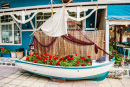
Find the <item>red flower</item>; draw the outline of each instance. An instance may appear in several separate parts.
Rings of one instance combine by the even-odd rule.
[[[62,61],[65,62],[65,60]]]
[[[53,65],[51,61],[50,64],[51,65]]]
[[[48,59],[51,60],[51,58]]]
[[[57,60],[57,57],[55,57],[54,60]]]
[[[49,61],[44,61],[47,62]]]
[[[77,67],[78,67],[78,64],[74,65]]]
[[[59,59],[63,60],[63,56],[62,58]]]
[[[70,58],[70,60],[74,60],[74,58]]]
[[[5,48],[4,47],[0,47],[1,51]]]
[[[49,58],[52,58],[52,56],[49,56]]]
[[[87,63],[92,63],[89,61],[87,61]]]
[[[120,57],[123,58],[123,56]]]
[[[61,63],[57,62],[56,65],[59,65]]]
[[[38,53],[35,54],[38,55]]]
[[[37,63],[37,60],[34,60],[34,63]]]
[[[58,61],[61,62],[61,60]]]
[[[79,56],[77,54],[74,55]]]
[[[39,60],[42,60],[42,58],[39,58]]]
[[[60,56],[58,55],[57,55],[58,57]]]
[[[33,54],[28,55],[31,56],[33,56]]]
[[[65,56],[68,58],[71,56],[69,55]]]
[[[27,55],[26,60],[29,61],[29,57]]]
[[[78,65],[80,62],[78,59],[77,61]]]
[[[36,56],[37,59],[39,59],[39,56]]]
[[[45,60],[47,59],[43,59],[43,62],[47,61]]]
[[[92,57],[90,56],[86,56],[90,58]]]
[[[85,63],[83,63],[82,66],[85,66]]]
[[[83,59],[83,57],[79,57],[82,59]]]
[[[110,60],[112,57],[109,57]]]

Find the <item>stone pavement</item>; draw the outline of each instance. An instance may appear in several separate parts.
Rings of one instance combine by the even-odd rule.
[[[68,80],[65,82],[59,83],[61,82],[53,82],[48,78],[32,74],[26,73],[21,73],[18,68],[14,67],[0,66],[0,87],[130,87],[130,78],[123,78],[122,80],[116,79],[110,79],[106,78],[106,79],[102,81],[97,81],[99,82],[95,81],[81,80],[73,81],[68,81]]]

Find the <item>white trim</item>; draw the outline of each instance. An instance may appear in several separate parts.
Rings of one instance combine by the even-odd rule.
[[[106,20],[106,24],[105,37],[105,50],[108,54],[109,52],[109,20]],[[106,54],[105,57],[106,55],[106,61],[109,61],[109,55]]]
[[[14,45],[14,23],[12,23],[12,41]]]
[[[22,45],[22,32],[20,30],[21,38],[21,44],[14,44],[14,26],[15,22],[13,21],[10,22],[0,23],[0,41],[0,45]],[[4,25],[11,25],[12,27],[12,43],[2,43],[2,34],[1,33],[2,33],[1,29],[2,31],[1,26]],[[16,25],[17,25],[17,24],[16,23]]]
[[[84,30],[97,30],[97,28],[87,28]]]
[[[29,14],[29,13],[42,12],[46,12],[44,13],[49,12],[51,12],[51,9],[46,9],[46,7],[42,8],[44,9],[34,10],[35,9],[30,10],[26,10],[25,13]],[[23,12],[21,11],[13,11],[12,9],[12,12],[3,12],[3,10],[1,14],[0,12],[0,15],[4,15],[17,14],[21,14]],[[82,6],[82,8],[87,9],[96,9],[97,7],[97,6]],[[98,5],[98,9],[103,9],[107,8],[107,5],[103,5],[105,6],[99,6]],[[67,10],[71,9],[75,9],[77,7],[66,7]],[[55,9],[53,9],[55,13],[59,8],[54,8]],[[1,11],[1,10],[0,9],[0,11]],[[55,12],[55,10],[56,10],[56,11]]]
[[[29,31],[36,31],[32,29],[25,29],[23,30],[22,31],[22,32]]]
[[[85,30],[86,28],[86,20],[83,20],[83,25],[82,29]],[[84,16],[86,16],[86,11],[84,11]]]
[[[96,27],[97,19],[97,14],[98,10],[96,10],[95,13],[95,27],[94,25],[95,29],[96,31]]]
[[[23,45],[21,44],[10,44],[12,43],[9,44],[5,43],[3,44],[4,43],[0,44],[1,45]]]
[[[123,25],[130,24],[130,20],[110,20],[109,23],[109,25]]]
[[[31,19],[30,22],[32,26],[33,29],[35,29],[34,25]],[[28,15],[29,20],[30,19],[30,15]]]
[[[127,4],[128,3],[129,5],[130,1],[126,0],[121,0],[123,1],[106,1],[102,2],[104,1],[100,2],[96,1],[97,2],[86,2],[74,3],[70,3],[66,6],[68,7],[69,6],[73,6],[86,5],[90,5],[88,6],[93,5],[98,5],[96,4],[101,5],[114,4]],[[27,9],[25,10],[30,9],[34,9],[41,8],[45,8],[49,7],[50,9],[51,5],[41,5],[39,6],[35,6],[25,7],[15,8],[5,9],[1,9],[0,12],[4,13],[2,12],[5,11],[9,11],[20,10],[24,10]],[[64,6],[66,3],[62,4],[54,4],[53,7],[57,7]]]

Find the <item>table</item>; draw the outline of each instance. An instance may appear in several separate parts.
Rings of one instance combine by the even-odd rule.
[[[119,44],[121,45],[115,45],[121,47],[127,48],[130,47],[125,45]]]

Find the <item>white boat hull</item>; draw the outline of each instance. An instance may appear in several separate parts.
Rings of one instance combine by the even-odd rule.
[[[96,65],[91,66],[77,67],[68,67],[56,66],[46,65],[34,63],[24,61],[20,60],[16,60],[16,65],[20,68],[30,72],[33,73],[44,76],[49,77],[61,79],[67,79],[71,80],[82,79],[89,79],[99,81],[105,79],[107,76],[111,67],[113,66],[114,62],[110,62]]]

